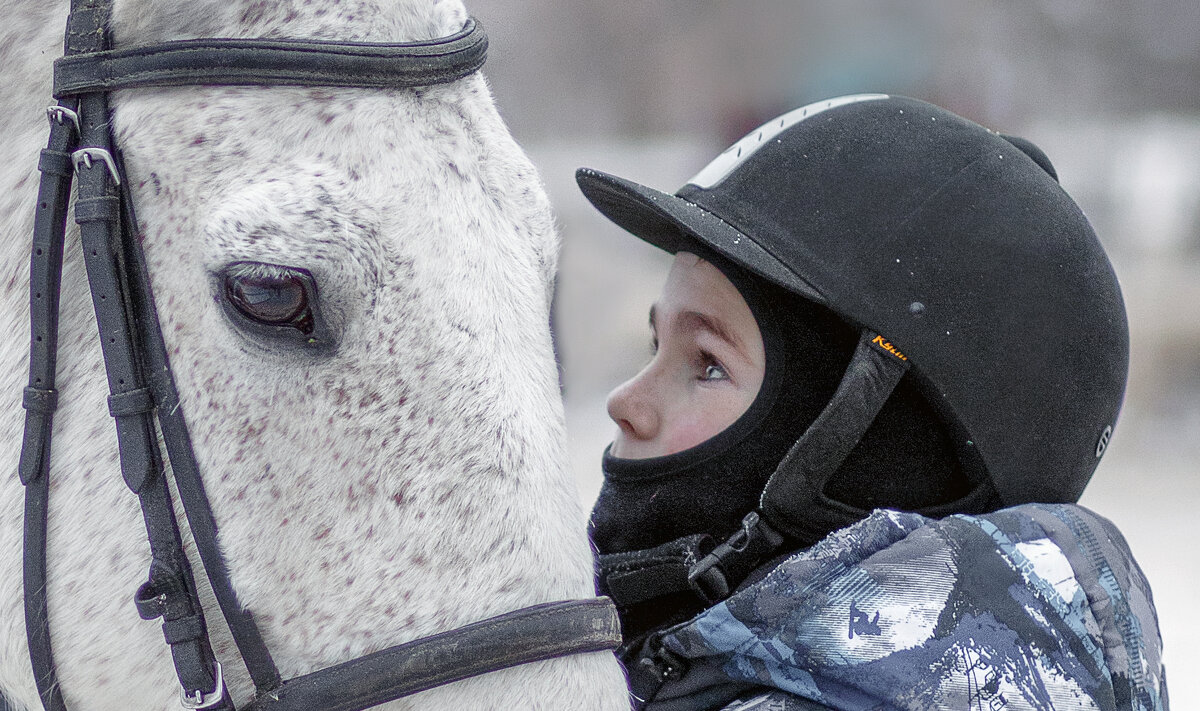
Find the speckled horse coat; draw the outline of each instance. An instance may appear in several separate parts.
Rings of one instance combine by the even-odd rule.
[[[566,472],[562,415],[547,322],[557,244],[551,214],[537,175],[502,125],[481,76],[448,85],[391,91],[305,88],[189,88],[122,91],[114,97],[116,134],[125,154],[165,337],[236,590],[256,618],[285,679],[417,637],[534,603],[593,595],[592,567],[582,514]],[[135,497],[122,484],[96,332],[73,220],[68,220],[49,536],[49,600],[52,638],[66,701],[72,709],[176,709],[178,689],[158,624],[137,619],[131,596],[146,574],[149,554]],[[0,494],[0,690],[19,707],[39,708],[26,648],[21,587],[22,488],[15,476],[23,416],[18,400],[27,375],[28,264],[38,151],[44,146],[52,60],[60,54],[66,2],[5,0],[0,9],[0,131],[7,151],[0,169],[0,317],[5,337],[0,343]],[[293,37],[375,41],[425,40],[458,31],[467,15],[457,0],[116,0],[112,28],[116,46],[193,37]],[[530,665],[431,690],[389,709],[628,709],[623,678],[611,654],[598,653]],[[267,342],[234,328],[222,309],[213,274],[239,260],[306,268],[317,281],[319,307],[338,343],[335,352],[315,356]],[[235,701],[245,701],[251,688],[214,605],[207,614]]]

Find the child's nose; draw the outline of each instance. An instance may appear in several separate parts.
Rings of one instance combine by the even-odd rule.
[[[619,427],[625,436],[640,440],[652,440],[658,433],[660,422],[660,414],[648,381],[648,372],[644,371],[637,376],[615,388],[609,395],[606,403],[607,411],[610,417]]]

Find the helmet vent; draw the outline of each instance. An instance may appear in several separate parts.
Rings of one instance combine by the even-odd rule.
[[[763,143],[775,137],[780,133],[805,119],[832,108],[854,103],[890,98],[884,94],[856,94],[818,102],[796,109],[756,129],[728,148],[688,182],[702,188],[711,188],[721,182],[747,159],[755,153]]]
[[[1095,452],[1096,459],[1102,457],[1110,441],[1113,427],[1110,425],[1105,427],[1098,441]]]

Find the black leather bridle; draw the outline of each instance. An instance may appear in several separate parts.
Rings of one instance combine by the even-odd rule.
[[[154,422],[155,416],[196,547],[224,617],[255,686],[254,711],[357,711],[443,684],[511,666],[564,655],[613,649],[621,642],[615,609],[607,597],[536,605],[393,647],[284,682],[250,613],[239,605],[217,542],[217,529],[196,463],[157,316],[122,162],[111,133],[108,92],[121,88],[196,85],[287,85],[396,88],[449,83],[473,73],[484,64],[488,39],[473,19],[456,34],[426,42],[387,44],[283,40],[189,40],[110,50],[107,29],[111,0],[72,0],[63,58],[55,62],[54,93],[59,103],[49,109],[51,136],[38,164],[41,173],[31,261],[31,376],[22,401],[27,413],[18,475],[25,486],[24,597],[28,641],[37,687],[46,711],[66,711],[51,653],[46,594],[46,539],[52,418],[58,396],[55,387],[59,295],[66,213],[72,180],[77,182],[75,209],[110,389],[108,404],[116,425],[123,479],[141,503],[152,554],[149,578],[135,593],[136,609],[144,619],[160,619],[180,682],[184,708],[234,710],[212,647],[171,501]]]

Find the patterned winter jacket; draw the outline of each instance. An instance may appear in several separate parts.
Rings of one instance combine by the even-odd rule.
[[[665,683],[641,702],[648,711],[719,709],[730,711],[792,711],[816,709],[871,711],[948,709],[989,711],[1078,709],[1165,711],[1168,707],[1157,618],[1148,584],[1116,527],[1085,508],[1069,505],[1025,505],[982,516],[959,515],[936,521],[914,514],[881,511],[784,560],[765,577],[687,622],[669,629],[653,647],[658,653],[643,660],[664,669]]]

